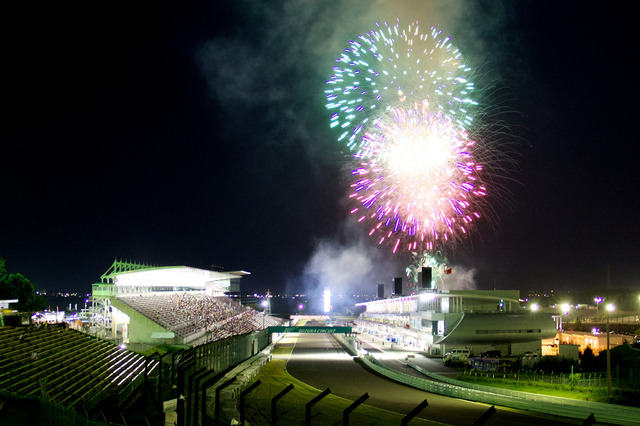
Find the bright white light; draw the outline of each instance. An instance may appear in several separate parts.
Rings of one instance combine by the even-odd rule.
[[[567,315],[570,309],[570,305],[565,303],[566,304],[562,304],[561,307],[562,311],[566,313],[564,314]]]
[[[420,295],[420,299],[423,301],[431,301],[436,299],[437,297],[436,293],[430,292],[428,293],[423,293]]]
[[[327,287],[324,292],[323,309],[325,313],[329,312],[331,308],[331,293],[330,291]]]
[[[433,134],[432,128],[428,128],[427,132],[419,126],[417,131],[414,127],[410,127],[408,131],[406,126],[398,127],[395,132],[391,133],[392,143],[388,144],[392,147],[388,153],[387,160],[392,170],[405,178],[415,178],[444,168],[451,157],[451,150],[447,143],[443,143],[443,136],[439,134]],[[450,138],[445,138],[444,140],[448,142]]]
[[[606,306],[607,311],[611,312],[615,310],[615,308],[614,304],[611,303]]]
[[[535,312],[539,310],[539,305],[535,303],[531,304],[531,309],[534,313]]]
[[[117,274],[114,281],[117,287],[136,287],[140,286],[163,287],[186,287],[200,289],[213,289],[217,291],[227,291],[230,285],[230,280],[239,276],[228,272],[221,272],[206,270],[183,266],[176,266],[174,267],[167,267],[137,271],[128,271]]]
[[[353,357],[349,354],[345,352],[340,352],[330,353],[326,351],[322,351],[318,350],[317,352],[304,354],[291,354],[289,358],[292,359],[310,361],[319,360],[326,361],[324,360],[338,361],[353,362]]]
[[[441,299],[441,309],[443,313],[449,313],[450,302],[450,298],[446,297]]]

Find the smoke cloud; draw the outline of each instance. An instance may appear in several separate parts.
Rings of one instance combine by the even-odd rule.
[[[475,277],[477,272],[475,268],[469,269],[463,266],[452,266],[452,273],[445,276],[444,285],[444,290],[477,290],[477,286]]]
[[[361,294],[372,296],[376,294],[378,284],[385,284],[385,295],[389,295],[392,287],[392,278],[404,275],[403,268],[398,258],[391,257],[387,252],[372,244],[372,240],[362,236],[362,229],[354,229],[354,225],[346,221],[340,236],[318,240],[312,254],[302,270],[301,277],[289,283],[292,288],[301,289],[310,297],[310,301],[317,309],[321,302],[320,298],[323,292],[327,287],[331,292],[334,307],[341,304],[352,304],[358,300],[355,296]]]
[[[323,83],[330,75],[335,59],[351,40],[375,28],[376,22],[399,22],[404,26],[417,20],[425,33],[433,26],[452,36],[454,44],[459,37],[481,52],[486,48],[469,22],[475,13],[469,3],[414,0],[387,1],[351,0],[292,0],[288,1],[234,1],[234,13],[242,15],[243,25],[238,28],[228,28],[201,46],[195,58],[207,83],[212,100],[222,106],[219,120],[223,121],[232,141],[245,147],[249,172],[260,176],[265,185],[261,192],[276,198],[283,204],[290,202],[292,195],[282,191],[272,191],[269,185],[273,176],[312,176],[315,185],[303,187],[306,194],[315,194],[316,203],[324,196],[325,205],[312,208],[325,210],[329,204],[338,209],[348,190],[348,185],[336,185],[342,147],[329,128],[326,110]],[[335,220],[320,225],[314,237],[318,239],[299,277],[289,281],[288,293],[321,294],[325,287],[329,287],[335,299],[340,294],[346,296],[361,292],[376,293],[377,284],[385,284],[385,294],[390,295],[393,277],[402,276],[405,287],[407,281],[404,271],[409,261],[379,248],[367,235],[360,223],[355,230],[345,210],[345,222],[335,236]],[[475,271],[458,267],[453,275],[447,278],[447,288],[475,288]],[[236,138],[250,126],[259,137]],[[480,24],[484,41],[490,24]],[[484,61],[473,52],[474,62]],[[330,216],[318,213],[318,221]],[[292,217],[289,221],[305,220]]]

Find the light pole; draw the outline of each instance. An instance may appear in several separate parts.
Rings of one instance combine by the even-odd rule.
[[[607,345],[607,383],[609,402],[611,402],[612,398],[611,373],[610,345],[610,332],[609,325],[610,319],[610,314],[616,307],[612,304],[608,304],[606,307],[606,323]]]

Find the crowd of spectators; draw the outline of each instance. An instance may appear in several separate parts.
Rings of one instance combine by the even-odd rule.
[[[206,341],[214,341],[223,339],[231,336],[244,334],[265,328],[269,326],[281,325],[278,319],[260,313],[250,308],[246,308],[246,310],[215,324],[207,330],[206,337]]]
[[[255,310],[226,297],[219,297],[209,296],[201,292],[178,292],[165,295],[160,294],[120,297],[122,301],[164,327],[183,337],[196,333],[204,333],[207,341],[213,341],[236,335],[246,334],[278,323],[277,319],[266,316]]]

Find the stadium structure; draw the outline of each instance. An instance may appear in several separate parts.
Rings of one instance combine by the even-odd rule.
[[[358,324],[360,332],[375,335],[393,345],[426,352],[435,355],[441,355],[456,347],[466,347],[476,354],[489,351],[499,351],[504,355],[516,355],[528,352],[541,355],[542,340],[555,337],[556,333],[556,323],[550,314],[526,312],[520,308],[519,290],[445,290],[423,289],[419,293],[405,296],[399,294],[389,298],[379,298],[373,301],[357,304],[366,309],[359,317]]]
[[[239,280],[249,273],[242,271],[207,270],[183,266],[161,267],[116,260],[101,277],[101,282],[93,285],[88,327],[80,327],[89,334],[74,329],[75,323],[28,320],[0,328],[0,406],[5,403],[23,408],[5,413],[4,419],[10,424],[76,425],[119,424],[126,419],[126,424],[163,424],[168,417],[186,419],[186,424],[204,423],[210,414],[214,396],[207,392],[233,367],[262,357],[261,352],[270,342],[268,326],[282,325],[282,320],[269,315],[269,306],[262,313],[243,305],[227,295],[239,290]],[[206,404],[197,405],[206,398]]]
[[[238,293],[241,278],[250,273],[243,271],[206,270],[185,266],[159,267],[140,263],[116,260],[101,277],[101,282],[92,286],[92,308],[89,332],[94,335],[118,341],[139,348],[145,345],[169,344],[194,346],[232,336],[262,329],[269,325],[278,325],[279,321],[262,312],[246,307],[229,297],[230,293]]]

